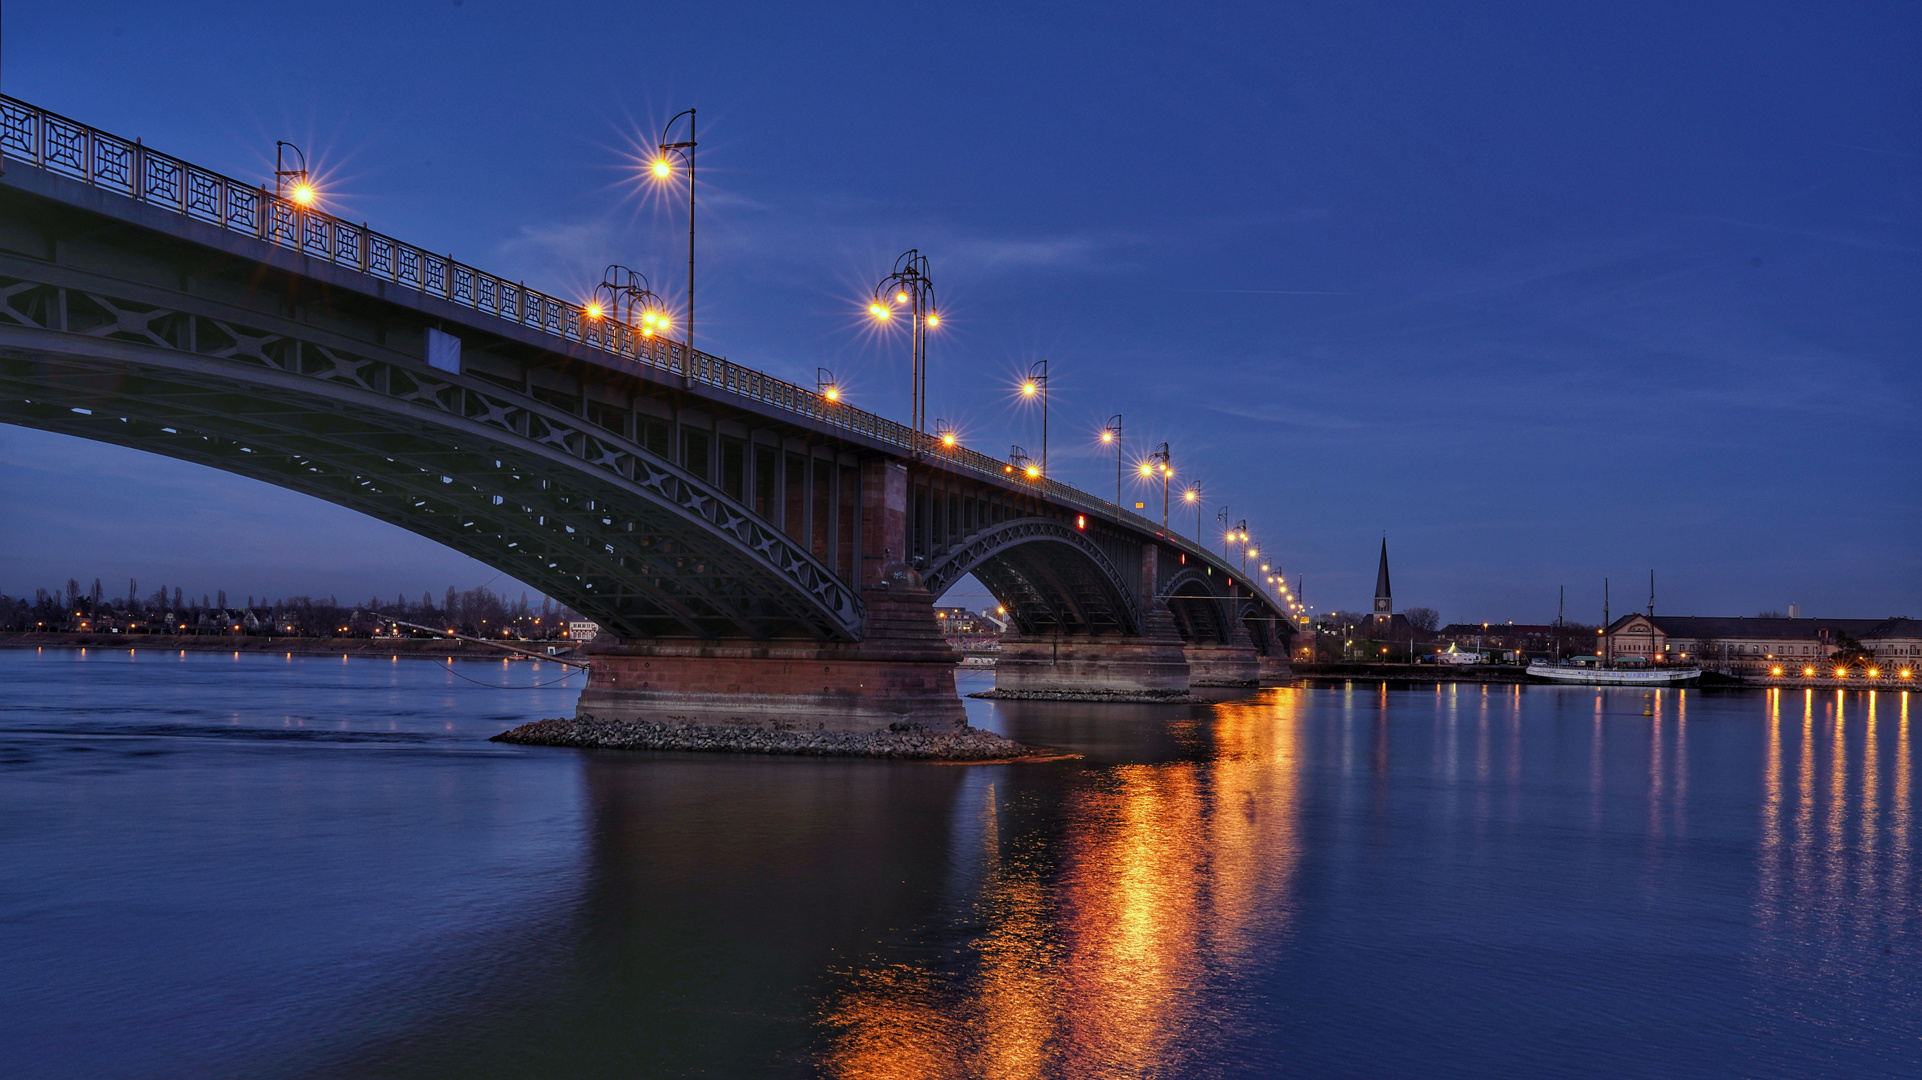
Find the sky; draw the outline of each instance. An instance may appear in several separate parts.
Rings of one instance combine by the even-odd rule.
[[[1040,414],[1011,393],[1020,371],[1050,362],[1050,464],[1056,477],[1112,498],[1114,465],[1093,434],[1119,412],[1130,457],[1169,442],[1178,482],[1201,488],[1207,538],[1225,505],[1321,611],[1368,607],[1381,537],[1389,539],[1397,607],[1432,606],[1448,621],[1549,621],[1566,586],[1570,618],[1599,620],[1606,577],[1619,615],[1658,577],[1657,611],[1698,614],[1922,615],[1922,336],[1922,4],[1642,3],[799,5],[429,2],[169,5],[15,0],[0,23],[0,91],[235,176],[269,178],[276,138],[304,146],[330,210],[557,295],[584,295],[610,261],[639,268],[670,298],[685,290],[686,208],[644,182],[634,163],[673,112],[699,109],[698,346],[806,385],[829,367],[855,405],[906,418],[906,345],[863,324],[863,299],[907,247],[928,254],[944,321],[930,347],[929,410],[990,455],[1040,446]],[[372,595],[520,585],[431,542],[309,498],[141,453],[0,425],[0,591],[16,594],[99,576],[231,593]]]

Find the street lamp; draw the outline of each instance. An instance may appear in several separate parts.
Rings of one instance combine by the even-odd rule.
[[[839,402],[841,392],[834,375],[830,370],[822,367],[817,367],[817,393],[828,402]]]
[[[1190,487],[1184,493],[1184,502],[1193,505],[1196,515],[1196,534],[1197,544],[1201,544],[1201,503],[1199,490]]]
[[[1020,388],[1021,397],[1029,399],[1039,397],[1042,410],[1042,438],[1040,464],[1040,475],[1048,476],[1048,401],[1049,363],[1046,359],[1034,362]]]
[[[1170,462],[1170,444],[1163,442],[1141,463],[1140,474],[1151,480],[1158,476],[1163,483],[1164,497],[1163,528],[1167,528],[1169,519],[1169,486],[1173,472]]]
[[[910,249],[897,259],[892,271],[876,286],[868,311],[879,322],[886,322],[893,317],[895,307],[906,305],[911,321],[911,381],[912,425],[917,434],[924,433],[927,419],[925,406],[927,329],[939,326],[940,319],[934,303],[934,289],[929,273],[928,259],[916,249]]]
[[[939,443],[944,450],[951,450],[958,444],[958,432],[945,420],[937,419],[935,422],[936,436]]]
[[[584,313],[591,319],[611,318],[641,332],[644,337],[649,339],[670,329],[671,319],[666,313],[664,300],[650,290],[646,275],[615,263],[607,267],[601,283],[596,287],[593,298],[584,308]]]
[[[1114,414],[1100,433],[1101,442],[1112,444],[1114,448],[1117,471],[1116,519],[1118,524],[1122,521],[1122,482],[1123,470],[1121,445],[1122,425],[1122,414]]]
[[[650,171],[655,180],[664,182],[672,178],[675,170],[671,155],[685,162],[687,169],[689,202],[689,238],[685,342],[690,355],[693,349],[695,242],[695,180],[696,110],[691,108],[673,116],[664,126]],[[682,117],[687,117],[687,136],[685,140],[669,142],[669,132]]]
[[[292,142],[276,141],[276,196],[287,198],[304,208],[312,205],[316,199],[317,194],[311,183],[304,151]],[[283,150],[290,150],[300,159],[298,168],[284,168]]]

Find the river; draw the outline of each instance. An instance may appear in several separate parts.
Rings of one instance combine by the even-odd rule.
[[[1341,684],[1268,690],[1242,700],[1195,707],[968,702],[975,724],[1083,756],[1049,763],[970,766],[521,748],[485,741],[521,721],[571,711],[579,680],[555,665],[97,650],[0,652],[0,1075],[30,1077],[434,1077],[1913,1077],[1922,1071],[1922,948],[1914,809],[1918,741],[1910,694]]]

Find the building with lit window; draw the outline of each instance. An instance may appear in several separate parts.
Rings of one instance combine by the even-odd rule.
[[[1718,618],[1632,614],[1614,621],[1599,649],[1615,662],[1677,663],[1694,662],[1709,669],[1735,674],[1767,675],[1780,668],[1787,674],[1800,674],[1805,667],[1832,670],[1833,656],[1859,644],[1862,657],[1855,666],[1916,670],[1922,663],[1922,620],[1899,617],[1880,619],[1830,619],[1755,617]]]

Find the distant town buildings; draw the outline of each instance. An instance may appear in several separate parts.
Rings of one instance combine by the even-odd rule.
[[[1900,617],[1880,619],[1825,619],[1765,616],[1732,618],[1635,614],[1616,619],[1596,648],[1614,662],[1671,663],[1693,662],[1728,674],[1829,674],[1836,665],[1916,669],[1922,662],[1922,620]]]

